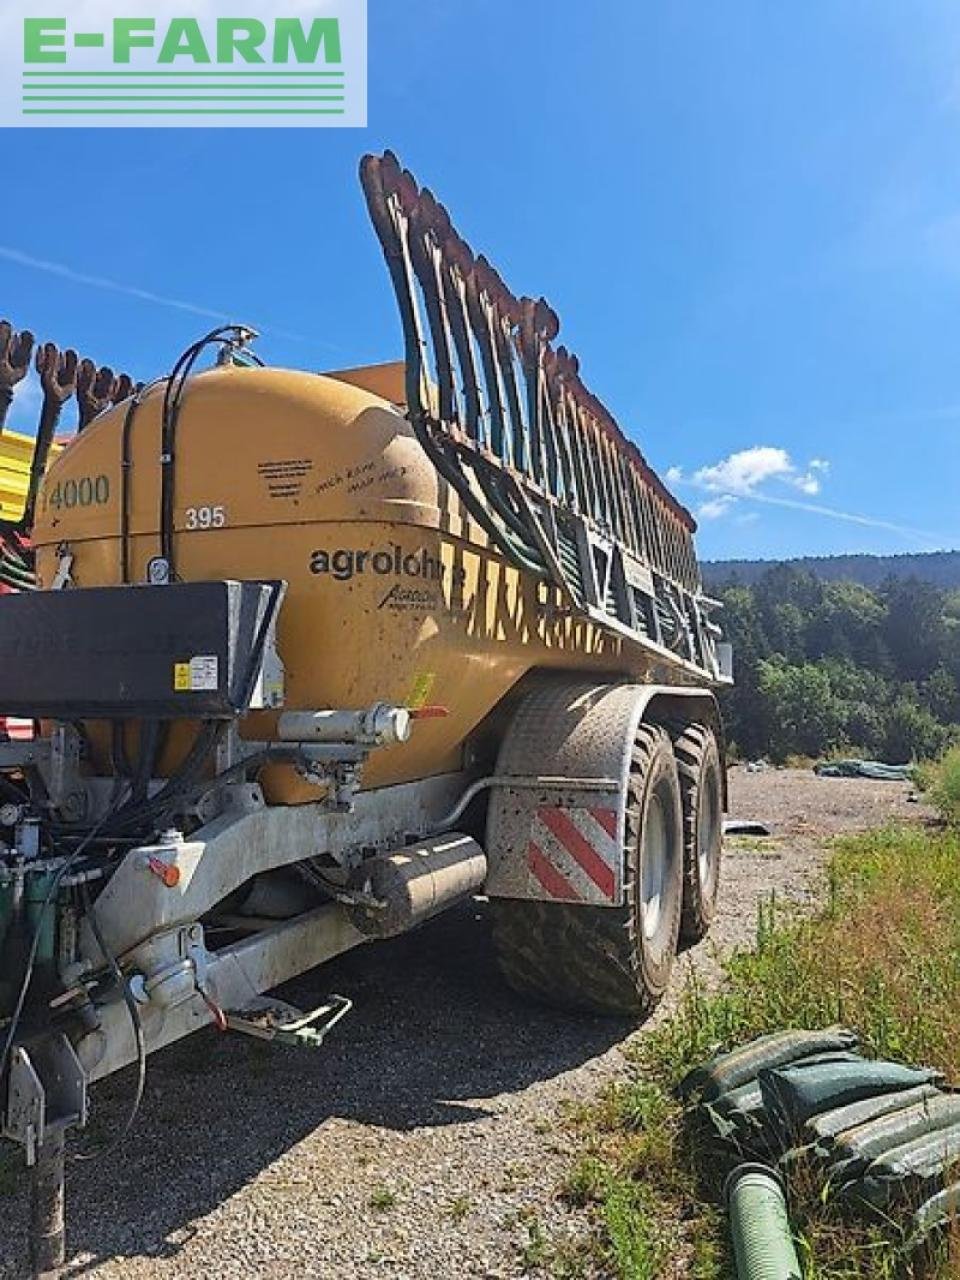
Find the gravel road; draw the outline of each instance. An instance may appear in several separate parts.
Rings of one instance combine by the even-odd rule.
[[[320,1053],[271,1048],[208,1031],[151,1059],[144,1110],[123,1154],[105,1163],[74,1167],[68,1179],[70,1275],[106,1278],[239,1277],[513,1277],[524,1273],[522,1251],[539,1223],[548,1234],[568,1229],[555,1192],[569,1153],[557,1114],[563,1100],[587,1098],[622,1070],[624,1045],[639,1032],[612,1021],[571,1019],[524,1004],[503,987],[492,964],[482,902],[447,917],[409,937],[353,953],[291,985],[289,998],[307,1005],[334,991],[352,997],[356,1009]],[[739,768],[731,772],[731,815],[770,823],[774,839],[729,842],[720,919],[708,942],[687,953],[680,966],[715,967],[717,952],[751,944],[758,899],[771,891],[804,904],[816,896],[827,836],[921,814],[902,784],[820,779],[799,770],[748,774]],[[21,1181],[0,1164],[0,1276],[21,1276],[25,1206]],[[102,1133],[120,1113],[131,1080],[120,1076],[93,1094]],[[669,999],[656,1016],[669,1015]]]

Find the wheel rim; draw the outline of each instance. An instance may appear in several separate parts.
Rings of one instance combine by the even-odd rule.
[[[703,788],[701,811],[698,821],[698,844],[697,853],[699,878],[702,889],[711,890],[717,876],[721,829],[721,809],[719,791],[714,774],[709,774],[709,784]]]
[[[651,797],[644,819],[641,854],[641,908],[643,932],[646,939],[651,942],[656,938],[664,915],[664,897],[669,861],[669,828],[664,808],[659,796],[655,792]]]

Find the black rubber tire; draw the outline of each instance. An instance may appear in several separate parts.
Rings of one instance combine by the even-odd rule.
[[[683,899],[680,934],[683,944],[692,945],[705,937],[716,915],[721,876],[723,800],[722,768],[717,740],[712,730],[703,724],[687,724],[676,729],[674,747],[677,758],[683,808],[684,836]],[[703,874],[699,852],[702,832],[710,845],[707,876]]]
[[[681,792],[675,756],[669,734],[659,727],[644,724],[637,730],[629,782],[624,860],[624,904],[616,908],[530,900],[490,899],[494,946],[501,971],[513,990],[542,1002],[567,1009],[642,1020],[652,1012],[667,988],[676,954],[682,903],[683,830]],[[661,923],[653,941],[645,936],[641,899],[642,823],[656,797],[668,828],[669,853]]]

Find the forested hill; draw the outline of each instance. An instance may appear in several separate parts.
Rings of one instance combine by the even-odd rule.
[[[960,550],[930,553],[880,556],[860,554],[825,557],[807,557],[783,562],[794,568],[811,573],[821,581],[852,581],[870,588],[877,588],[889,578],[914,578],[948,590],[960,587]],[[711,589],[733,580],[745,584],[755,584],[777,562],[760,560],[707,561],[702,565],[705,584]]]
[[[753,583],[733,581],[713,588],[724,607],[718,619],[734,647],[736,685],[723,696],[729,733],[742,755],[782,760],[792,754],[815,757],[839,751],[897,762],[936,756],[960,736],[960,589],[948,589],[911,576],[888,577],[875,589],[850,581],[825,581],[795,563],[770,567]]]

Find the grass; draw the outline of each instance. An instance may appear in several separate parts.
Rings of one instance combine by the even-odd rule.
[[[769,836],[764,837],[755,836],[729,835],[724,837],[724,848],[734,853],[740,852],[765,857],[782,857],[784,841],[780,838]]]
[[[938,809],[945,823],[954,830],[960,828],[960,746],[954,746],[948,750],[938,763],[920,766],[916,772],[916,778],[919,788],[927,793],[927,797]]]
[[[447,1209],[448,1214],[453,1221],[459,1223],[465,1220],[472,1211],[473,1205],[471,1198],[468,1195],[462,1194],[453,1199],[450,1203]]]
[[[368,1201],[370,1208],[379,1212],[385,1212],[393,1208],[397,1203],[397,1194],[386,1186],[379,1186],[372,1191]]]
[[[601,1274],[633,1280],[687,1277],[691,1280],[724,1280],[732,1274],[716,1164],[698,1146],[676,1098],[675,1086],[684,1073],[716,1051],[781,1028],[823,1026],[838,1022],[858,1030],[865,1053],[933,1066],[960,1083],[960,834],[909,828],[877,832],[838,842],[830,865],[827,900],[817,916],[793,918],[771,898],[758,912],[757,949],[729,960],[723,990],[712,994],[690,976],[676,1016],[648,1036],[633,1054],[627,1079],[608,1090],[596,1103],[570,1109],[565,1120],[579,1137],[579,1153],[560,1191],[568,1204],[581,1210],[589,1226],[589,1259],[575,1275]],[[793,1188],[792,1215],[806,1280],[895,1280],[899,1231],[893,1222],[882,1228],[842,1218],[815,1181]],[[939,1280],[960,1277],[960,1248],[929,1274]]]

